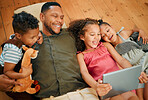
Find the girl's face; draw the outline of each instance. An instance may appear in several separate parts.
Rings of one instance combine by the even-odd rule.
[[[20,40],[26,45],[30,47],[35,43],[37,42],[35,41],[37,41],[39,37],[38,38],[39,32],[39,28],[35,29],[32,29],[28,31],[28,32],[23,35],[20,36]]]
[[[104,41],[113,43],[114,42],[116,41],[117,37],[116,33],[114,29],[108,25],[104,24],[103,23],[100,27],[101,36]]]
[[[86,25],[88,26],[84,27],[86,30],[83,36],[82,34],[80,37],[80,39],[84,41],[86,48],[87,49],[92,48],[96,48],[98,45],[101,38],[100,31],[100,29],[98,25],[96,24],[89,24],[91,25]]]

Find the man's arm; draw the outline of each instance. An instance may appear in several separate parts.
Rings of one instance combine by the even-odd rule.
[[[0,76],[0,91],[4,91],[3,92],[7,91],[11,91],[12,87],[16,84],[15,80],[13,80],[7,77],[6,75],[2,74]]]

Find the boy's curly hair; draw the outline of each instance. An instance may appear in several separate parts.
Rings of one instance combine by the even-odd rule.
[[[28,30],[33,29],[37,29],[39,27],[38,22],[39,22],[37,18],[36,18],[32,15],[24,11],[20,12],[22,13],[14,14],[13,19],[12,25],[15,33],[18,33],[22,35],[26,33]]]
[[[97,24],[98,26],[98,21],[94,19],[88,18],[85,19],[81,19],[75,20],[71,22],[70,23],[68,29],[69,32],[71,32],[72,36],[75,40],[75,44],[77,49],[77,51],[84,51],[86,47],[85,48],[84,40],[83,42],[80,38],[80,35],[84,35],[85,33],[85,31],[87,31],[86,25],[87,26],[91,24]]]

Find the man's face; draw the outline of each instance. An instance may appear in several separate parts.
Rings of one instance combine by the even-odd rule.
[[[44,12],[42,18],[43,16],[42,20],[45,30],[51,34],[56,34],[60,33],[60,29],[61,29],[64,22],[64,16],[62,10],[59,6],[51,6],[50,9]]]

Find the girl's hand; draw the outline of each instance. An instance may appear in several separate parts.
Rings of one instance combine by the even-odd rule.
[[[43,36],[42,35],[40,31],[38,37],[39,37],[37,41],[38,44],[42,44],[43,40]]]
[[[148,43],[148,34],[146,34],[143,30],[139,30],[138,42],[140,40],[140,36],[143,40],[143,44],[144,44]]]
[[[32,69],[32,64],[30,64],[27,68],[22,66],[21,70],[22,68],[22,74],[24,78],[32,74],[33,70]]]
[[[104,84],[103,85],[102,80],[99,79],[97,85],[97,89],[96,90],[99,96],[103,96],[107,94],[112,88],[113,87],[109,84]]]
[[[141,72],[141,74],[139,78],[140,83],[147,83],[148,79],[147,75],[145,74],[147,73]]]

